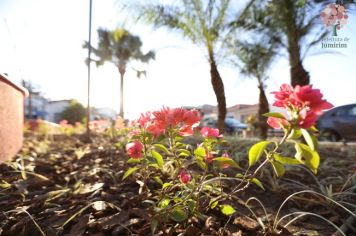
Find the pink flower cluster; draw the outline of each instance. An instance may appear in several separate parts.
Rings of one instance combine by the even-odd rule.
[[[148,112],[144,114],[141,114],[140,118],[137,121],[138,125],[146,131],[157,137],[162,134],[165,134],[168,129],[176,129],[180,135],[185,136],[189,136],[193,134],[193,130],[200,122],[201,118],[199,112],[196,110],[188,110],[181,108],[170,109],[164,106],[161,110],[153,112]],[[139,141],[134,141],[126,145],[126,150],[129,156],[137,159],[142,157],[142,152],[144,145]],[[129,136],[133,136],[137,135],[141,132],[137,130],[134,130],[130,132]]]
[[[219,131],[219,129],[207,127],[203,127],[200,132],[203,137],[208,138],[215,138],[222,137],[222,136]]]
[[[272,106],[281,107],[286,109],[292,113],[297,114],[297,117],[291,117],[292,121],[290,121],[285,118],[268,117],[267,123],[273,128],[278,129],[292,125],[291,122],[301,128],[309,128],[314,125],[317,119],[322,113],[325,110],[332,108],[333,106],[332,104],[323,99],[323,95],[319,89],[313,89],[312,85],[300,86],[298,85],[294,88],[288,84],[284,84],[280,87],[280,91],[272,92],[276,99]]]
[[[69,124],[67,120],[61,120],[59,123],[59,125],[63,128],[71,128],[74,127],[70,124]]]
[[[133,142],[127,144],[126,146],[126,150],[128,154],[131,158],[138,159],[140,159],[142,156],[142,151],[144,147],[144,146],[141,142],[137,141],[133,141]]]
[[[105,131],[110,125],[110,121],[106,120],[93,120],[89,122],[89,126],[90,130],[94,131],[98,133],[101,133]]]
[[[197,126],[200,123],[201,117],[197,110],[187,110],[182,108],[178,108],[172,109],[164,106],[161,110],[153,112],[148,112],[144,114],[141,114],[141,116],[138,120],[139,125],[143,128],[157,137],[158,136],[165,133],[169,128],[178,129],[179,134],[183,136],[189,136],[193,134],[193,128]]]
[[[192,178],[190,174],[186,171],[185,170],[181,170],[178,176],[181,183],[186,184],[191,181],[191,177]]]

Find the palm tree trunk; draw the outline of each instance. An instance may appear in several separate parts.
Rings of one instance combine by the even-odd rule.
[[[211,82],[217,99],[218,107],[218,127],[221,132],[224,132],[225,127],[225,123],[224,123],[226,115],[227,110],[226,109],[226,101],[223,82],[219,72],[218,71],[214,56],[212,52],[209,52],[209,60],[210,66]]]
[[[124,119],[124,100],[123,102],[124,98],[124,73],[126,72],[120,72],[120,112],[119,114],[122,119]]]
[[[310,78],[309,74],[304,68],[302,64],[301,56],[300,55],[300,47],[298,41],[299,41],[295,32],[291,32],[293,36],[290,36],[290,39],[288,40],[289,44],[289,49],[288,47],[289,54],[290,66],[291,80],[291,84],[293,87],[297,85],[308,85],[310,82]]]
[[[258,117],[258,121],[259,135],[260,139],[265,140],[267,137],[268,128],[267,121],[267,117],[266,117],[262,115],[269,112],[269,106],[267,97],[265,93],[264,86],[263,82],[259,79],[259,83],[258,87],[260,92],[259,95],[259,100]]]
[[[310,77],[308,72],[303,67],[301,58],[300,53],[301,49],[299,44],[301,40],[297,25],[296,18],[293,13],[295,6],[294,0],[290,0],[283,2],[287,5],[284,6],[289,10],[285,12],[285,22],[287,31],[288,47],[290,67],[291,79],[291,84],[293,87],[297,85],[308,85],[310,82]]]
[[[291,67],[290,71],[291,75],[291,84],[294,88],[297,85],[302,85],[300,86],[308,85],[310,82],[310,78],[309,73],[305,70],[301,60],[300,58],[293,58],[295,59],[291,59],[291,61],[296,61],[293,63],[291,63]]]

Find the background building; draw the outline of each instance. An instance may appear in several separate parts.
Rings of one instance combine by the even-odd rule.
[[[70,104],[71,100],[59,100],[57,101],[49,101],[47,104],[47,110],[46,108],[47,114],[47,120],[51,122],[58,123],[62,120],[62,116],[61,118],[62,113]]]
[[[29,96],[26,97],[25,102],[25,118],[28,119],[41,119],[46,120],[47,118],[47,114],[46,107],[48,102],[46,98],[40,95],[40,93],[31,93],[31,97]],[[30,115],[30,100],[31,98],[32,110],[32,115]]]

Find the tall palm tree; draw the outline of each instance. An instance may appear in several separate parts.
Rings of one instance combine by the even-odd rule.
[[[309,84],[310,80],[309,74],[305,69],[302,63],[305,55],[311,47],[317,45],[328,33],[325,27],[320,27],[320,13],[323,6],[320,0],[305,1],[287,0],[272,0],[268,1],[262,0],[251,0],[243,14],[240,15],[237,20],[230,25],[236,27],[242,27],[246,29],[256,31],[260,33],[268,35],[277,43],[280,48],[285,48],[288,54],[290,66],[291,84],[294,86],[298,84],[303,85]],[[313,39],[311,35],[317,35]]]
[[[133,60],[139,61],[147,64],[150,60],[155,58],[155,54],[152,50],[145,54],[141,50],[142,42],[138,36],[133,35],[128,31],[126,29],[120,28],[111,31],[106,29],[98,28],[98,44],[97,48],[91,47],[92,51],[98,59],[92,59],[92,61],[95,61],[97,66],[101,66],[106,62],[110,62],[114,64],[117,68],[119,72],[120,76],[120,116],[124,119],[124,104],[123,106],[124,94],[123,92],[124,88],[124,77],[127,67],[128,63]],[[88,42],[85,42],[84,47],[88,49],[89,45]]]
[[[249,77],[253,77],[257,79],[259,92],[258,122],[257,124],[259,131],[259,135],[261,139],[266,139],[267,137],[268,126],[266,122],[268,118],[262,115],[269,112],[269,105],[267,97],[265,91],[265,81],[269,78],[266,74],[272,63],[274,58],[277,53],[274,44],[266,41],[256,42],[244,42],[236,40],[230,45],[231,51],[231,55],[236,56],[238,60],[233,61],[240,69],[241,74]]]
[[[145,20],[157,27],[167,27],[171,29],[177,30],[189,39],[195,44],[203,47],[206,53],[210,67],[210,74],[212,86],[216,96],[218,105],[218,128],[223,131],[224,127],[224,122],[226,115],[226,101],[223,81],[217,67],[218,55],[219,49],[221,49],[223,40],[227,32],[226,24],[227,22],[227,14],[230,0],[210,0],[206,1],[200,0],[184,0],[178,2],[177,5],[153,4],[144,5],[139,7],[140,15],[143,15]]]

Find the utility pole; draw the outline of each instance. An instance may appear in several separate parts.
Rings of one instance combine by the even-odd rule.
[[[87,116],[86,131],[87,137],[89,140],[90,136],[90,129],[89,125],[91,112],[90,111],[90,80],[91,76],[90,72],[91,72],[90,68],[91,62],[91,31],[92,25],[92,0],[89,0],[89,32],[88,45],[89,43],[88,50],[88,69],[87,76],[88,74],[87,83],[88,83],[87,88],[88,88],[87,93]]]

